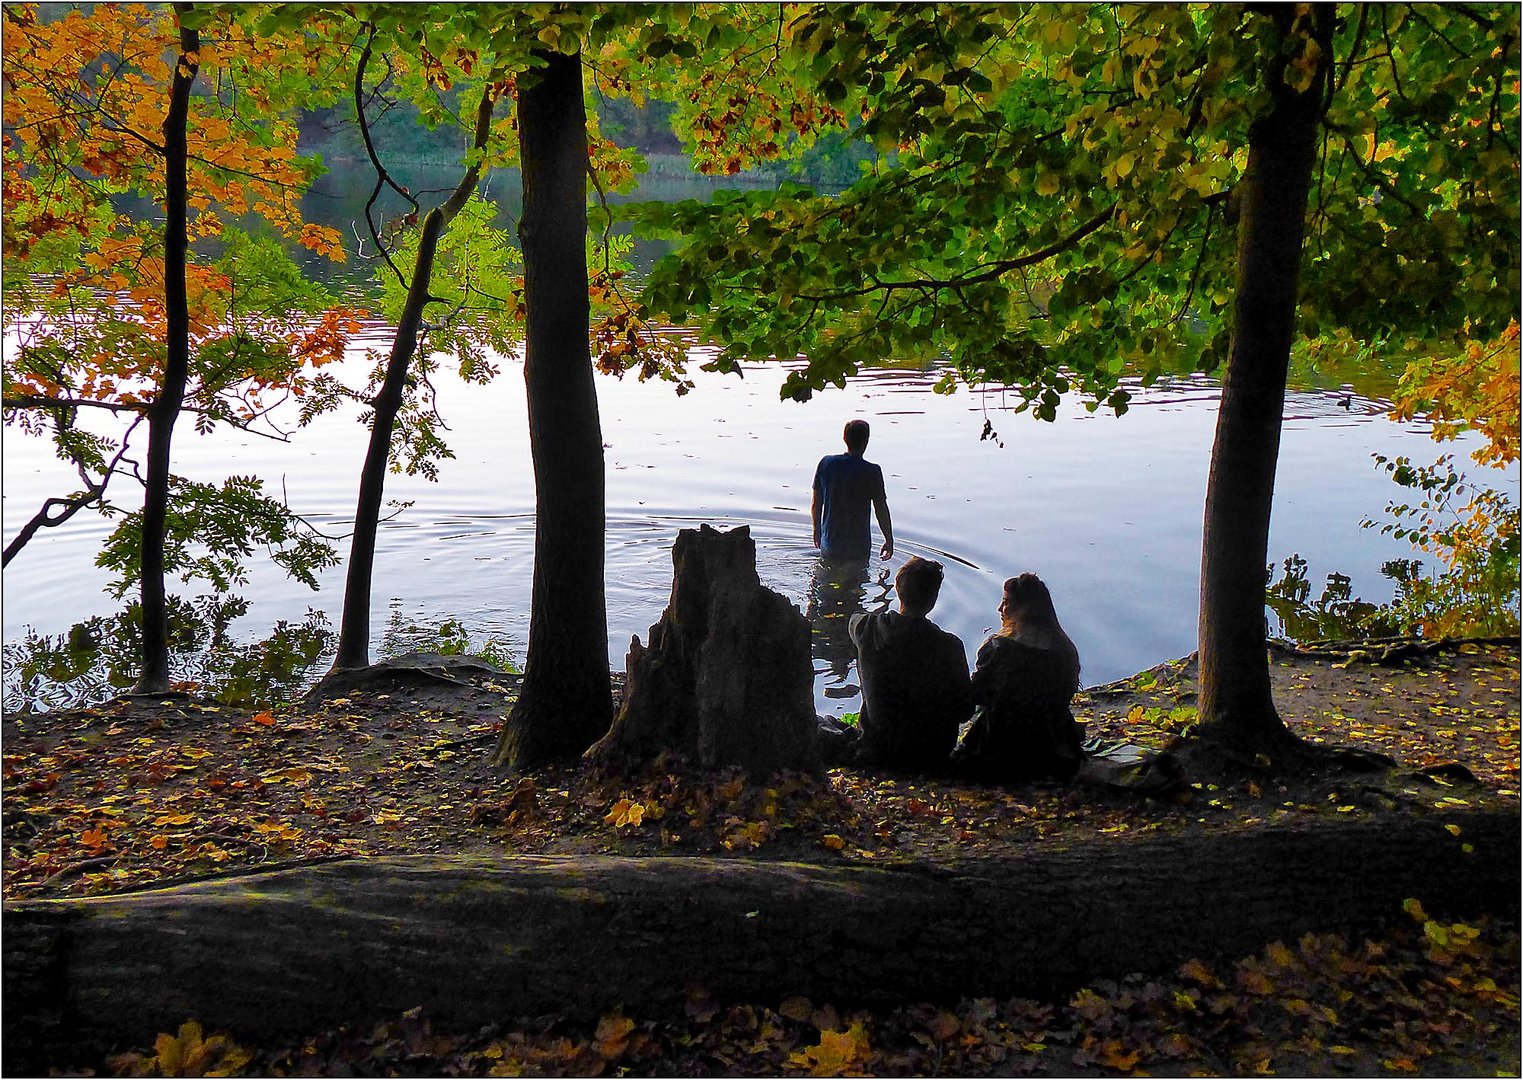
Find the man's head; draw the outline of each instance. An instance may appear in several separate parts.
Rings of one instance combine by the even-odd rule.
[[[916,556],[912,556],[897,573],[896,586],[902,613],[914,616],[926,616],[935,605],[943,579],[943,567],[941,563]]]
[[[855,419],[846,424],[843,433],[844,442],[849,452],[859,454],[864,452],[869,440],[870,432],[869,424],[865,420]]]

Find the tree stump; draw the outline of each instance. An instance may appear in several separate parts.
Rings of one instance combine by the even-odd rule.
[[[725,532],[703,525],[698,530],[681,530],[673,546],[674,577],[670,601],[659,622],[650,627],[648,648],[635,635],[627,658],[626,681],[610,731],[586,753],[590,760],[625,768],[668,752],[678,753],[705,767],[736,765],[760,774],[782,768],[818,768],[809,622],[784,596],[760,585],[754,542],[745,526]]]

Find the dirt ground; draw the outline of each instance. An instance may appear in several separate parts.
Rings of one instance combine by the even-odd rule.
[[[1153,800],[1049,783],[1003,788],[845,770],[751,781],[738,772],[697,773],[664,761],[631,778],[565,767],[512,777],[490,764],[498,725],[516,690],[516,677],[480,669],[409,671],[313,708],[249,713],[183,695],[3,719],[3,881],[6,900],[113,892],[241,869],[388,852],[682,854],[881,863],[1015,855],[1035,844],[1178,829],[1246,829],[1281,820],[1519,806],[1520,653],[1515,643],[1455,643],[1423,650],[1274,652],[1275,699],[1290,728],[1308,741],[1382,751],[1402,763],[1399,771],[1195,776],[1177,796]],[[801,1073],[806,1074],[1200,1074],[1235,1073],[1516,1075],[1519,1067],[1517,917],[1448,929],[1416,911],[1411,934],[1377,942],[1319,940],[1271,944],[1230,971],[1182,968],[1172,981],[1100,985],[1065,1003],[967,1001],[956,1006],[909,1005],[893,1014],[837,1014],[827,1003],[694,1003],[686,1030],[618,1014],[593,1031],[567,1031],[552,1018],[473,1035],[432,1033],[424,1016],[403,1017],[385,1031],[321,1033],[297,1046],[243,1049],[171,1034],[100,1070],[163,1070],[190,1055],[260,1073],[344,1071],[371,1074]],[[1194,723],[1194,664],[1181,660],[1080,695],[1075,710],[1094,735],[1167,747]]]

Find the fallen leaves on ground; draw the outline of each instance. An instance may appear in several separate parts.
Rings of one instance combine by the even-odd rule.
[[[1517,801],[1519,696],[1518,648],[1487,644],[1425,655],[1395,667],[1290,657],[1275,664],[1276,700],[1289,725],[1309,741],[1361,745],[1392,752],[1410,767],[1460,761],[1481,780],[1481,789],[1443,775],[1382,787],[1361,779],[1201,778],[1173,801],[1144,800],[1048,783],[1006,788],[851,770],[752,778],[737,770],[694,770],[677,760],[660,760],[629,776],[567,766],[514,777],[489,765],[498,725],[512,702],[507,687],[493,685],[459,701],[407,689],[356,691],[311,710],[240,711],[186,698],[4,719],[4,890],[6,898],[103,893],[155,881],[182,880],[217,871],[335,857],[407,853],[683,853],[877,862],[1008,855],[1029,844],[1093,837],[1121,840],[1170,828],[1250,828],[1270,822],[1402,812],[1438,813],[1463,833],[1463,811]],[[1176,661],[1081,697],[1075,708],[1095,735],[1161,744],[1176,738],[1194,715],[1193,667]]]

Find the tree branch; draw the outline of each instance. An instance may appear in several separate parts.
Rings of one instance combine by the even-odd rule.
[[[825,302],[866,295],[876,292],[890,292],[903,289],[925,290],[930,289],[959,288],[994,280],[1014,270],[1042,263],[1072,248],[1112,219],[1116,208],[1113,204],[1061,239],[1048,246],[1012,259],[997,261],[978,273],[952,279],[878,280],[867,286],[826,294],[798,294],[801,299]]]
[[[92,480],[83,464],[76,458],[75,463],[81,478],[87,486],[85,491],[66,498],[47,498],[39,510],[22,528],[0,555],[0,569],[8,565],[40,529],[61,526],[83,508],[102,499],[106,488],[126,455],[132,431],[143,418],[140,414],[124,433],[119,450],[107,465],[99,480]],[[51,512],[55,507],[61,511],[54,517]]]
[[[375,29],[371,24],[369,34],[357,62],[353,87],[353,96],[357,122],[367,154],[377,174],[376,183],[365,205],[365,220],[373,242],[400,284],[405,288],[407,284],[405,277],[392,259],[390,252],[381,239],[373,217],[374,206],[383,188],[389,186],[412,205],[415,215],[419,208],[417,201],[407,189],[397,184],[380,160],[372,136],[367,118],[364,89],[364,79],[372,55]]]

